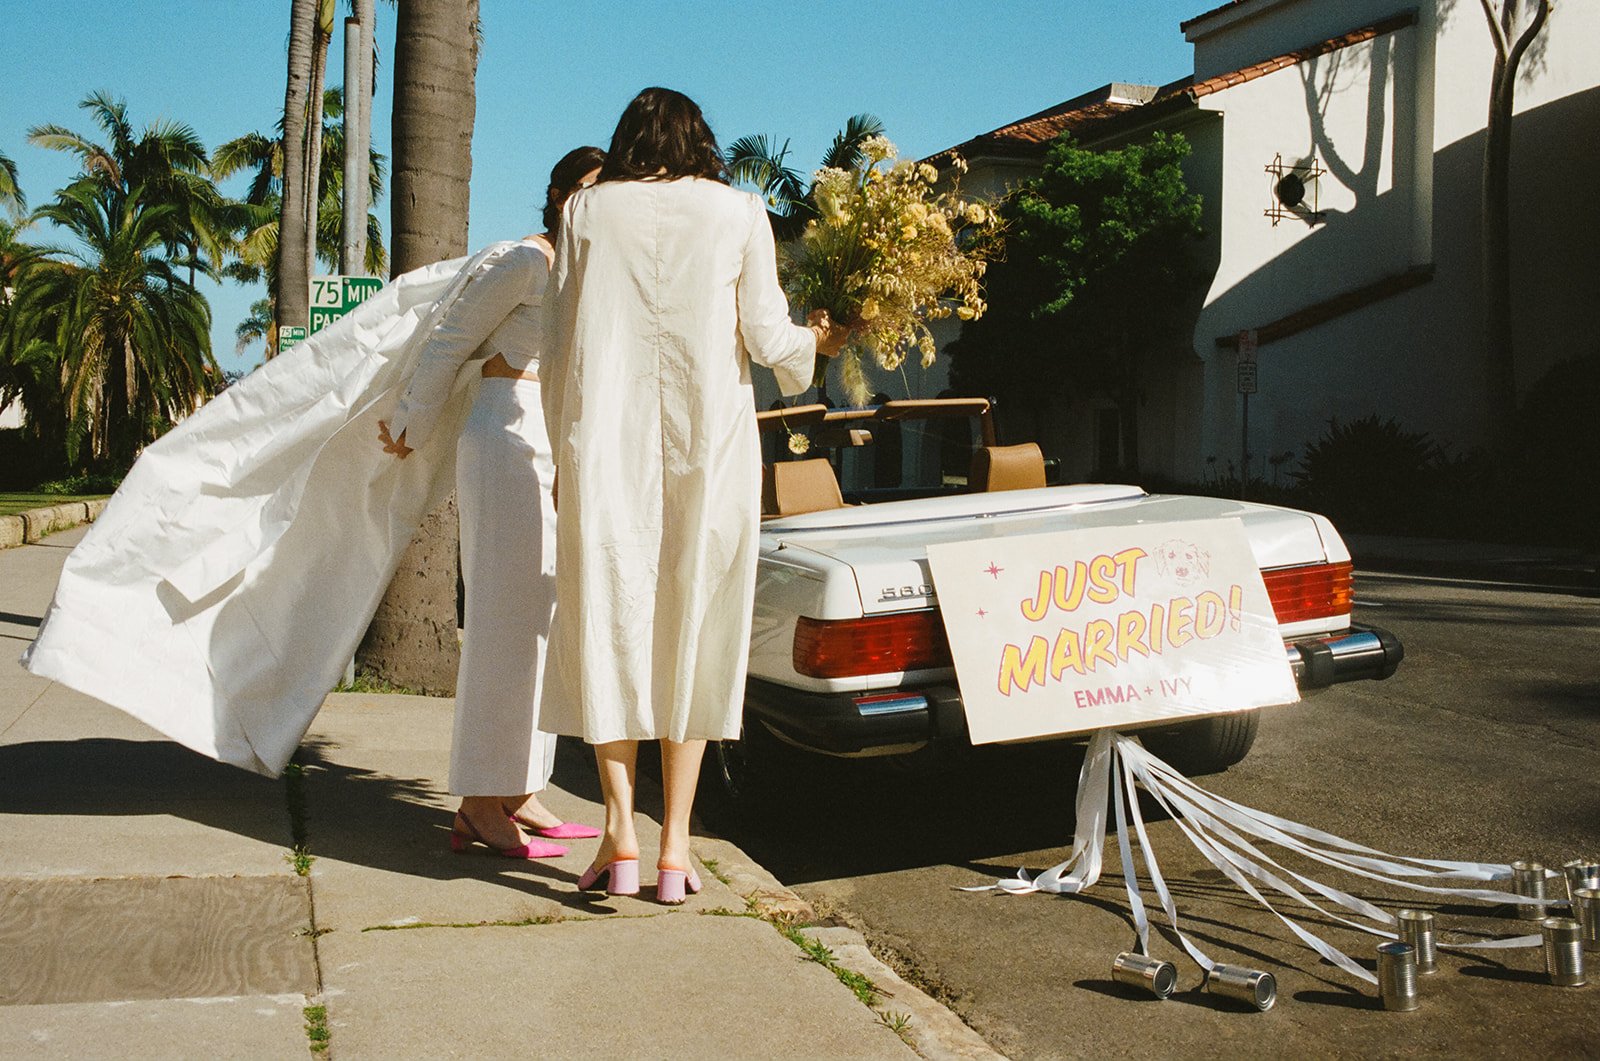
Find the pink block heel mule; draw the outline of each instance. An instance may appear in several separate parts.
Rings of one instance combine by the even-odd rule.
[[[531,840],[524,844],[510,848],[497,848],[490,845],[464,816],[457,811],[450,835],[450,849],[457,854],[466,853],[474,843],[480,844],[503,857],[521,859],[553,858],[565,855],[569,849],[565,846],[538,840]]]
[[[598,869],[591,867],[582,874],[577,884],[578,889],[584,891],[604,890],[608,895],[632,896],[640,891],[638,858],[628,859],[617,859]]]
[[[676,905],[684,903],[687,894],[698,894],[701,889],[701,882],[694,869],[682,870],[658,865],[657,902],[669,905]]]

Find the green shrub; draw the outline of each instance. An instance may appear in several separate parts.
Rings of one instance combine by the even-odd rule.
[[[1408,431],[1394,421],[1373,414],[1347,423],[1332,417],[1321,438],[1307,444],[1299,469],[1291,474],[1303,485],[1310,507],[1330,516],[1343,531],[1389,533],[1414,533],[1431,529],[1430,511],[1440,484],[1440,470],[1446,462],[1443,452],[1427,433]]]
[[[37,491],[47,494],[66,496],[76,496],[113,493],[120,484],[122,476],[108,474],[88,473],[40,483]]]

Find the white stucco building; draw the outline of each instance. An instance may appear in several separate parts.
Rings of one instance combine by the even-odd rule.
[[[1431,435],[1458,454],[1488,441],[1491,379],[1482,340],[1480,230],[1483,145],[1494,50],[1482,8],[1470,0],[1235,0],[1181,24],[1194,49],[1194,72],[1164,87],[1111,84],[955,146],[971,165],[964,190],[996,194],[1037,170],[1049,140],[1068,130],[1085,146],[1115,147],[1159,130],[1182,132],[1194,148],[1186,174],[1205,202],[1207,290],[1187,349],[1147,352],[1139,427],[1142,468],[1194,481],[1240,458],[1243,404],[1238,386],[1236,334],[1250,328],[1258,334],[1258,388],[1249,405],[1251,475],[1263,476],[1269,455],[1300,451],[1335,416],[1348,421],[1374,412]],[[1516,94],[1512,171],[1514,317],[1520,391],[1557,361],[1594,350],[1600,317],[1600,200],[1586,186],[1600,165],[1600,0],[1562,0],[1523,63]],[[1062,398],[1041,441],[1073,479],[1122,464],[1111,403]],[[1302,205],[1286,208],[1275,191],[1286,174],[1306,186]],[[943,389],[943,363],[909,382],[924,397]]]

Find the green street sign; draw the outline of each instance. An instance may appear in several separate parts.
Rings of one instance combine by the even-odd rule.
[[[277,353],[282,354],[295,344],[307,338],[307,329],[297,326],[281,326],[278,330],[278,344]]]
[[[380,290],[384,284],[381,278],[361,276],[333,275],[312,277],[311,282],[310,313],[310,333],[314,334],[332,324]]]

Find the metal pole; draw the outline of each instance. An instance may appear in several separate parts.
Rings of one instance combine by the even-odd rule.
[[[364,188],[366,180],[361,152],[363,138],[360,132],[367,118],[363,111],[361,32],[360,20],[351,16],[344,22],[344,100],[343,123],[344,134],[343,187],[340,272],[346,275],[364,275],[363,249],[366,217]]]
[[[1241,500],[1246,498],[1248,475],[1248,459],[1249,455],[1248,444],[1249,402],[1250,394],[1247,392],[1241,395],[1243,402],[1243,411],[1241,437],[1241,450],[1239,496]]]

